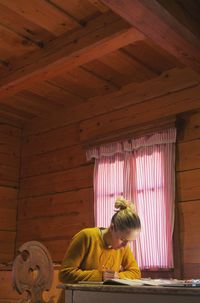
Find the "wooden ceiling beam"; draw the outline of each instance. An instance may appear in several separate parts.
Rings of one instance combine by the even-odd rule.
[[[200,73],[200,42],[194,34],[187,28],[182,24],[173,16],[160,4],[155,0],[122,0],[118,1],[114,0],[101,0],[106,5],[112,10],[128,22],[161,47],[177,58],[181,62],[187,66],[190,67]]]
[[[44,49],[38,50],[27,57],[16,63],[15,67],[3,75],[2,79],[0,81],[0,96],[5,97],[13,94],[27,87],[31,83],[52,78],[56,75],[81,65],[105,55],[110,52],[136,41],[144,39],[144,35],[132,27],[131,29],[129,24],[112,13],[107,13],[89,22],[86,27],[70,34],[65,34],[48,44]]]

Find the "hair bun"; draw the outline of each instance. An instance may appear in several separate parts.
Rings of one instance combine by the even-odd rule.
[[[125,210],[126,209],[130,211],[135,212],[135,207],[133,203],[134,202],[129,201],[125,199],[121,196],[120,196],[116,198],[115,204],[115,208],[119,211]]]

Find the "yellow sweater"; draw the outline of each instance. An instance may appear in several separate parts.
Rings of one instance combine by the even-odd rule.
[[[115,271],[119,273],[119,278],[127,278],[132,279],[141,277],[141,273],[130,249],[129,245],[122,248],[116,250],[111,248],[106,248],[105,244],[101,236],[100,229],[96,227],[97,228],[90,228],[84,229],[74,236],[72,241],[67,251],[62,264],[61,269],[59,273],[59,278],[61,282],[66,283],[75,283],[82,280],[102,281],[102,273],[107,269]]]

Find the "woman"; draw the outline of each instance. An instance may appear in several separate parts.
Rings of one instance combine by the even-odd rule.
[[[139,216],[135,212],[134,207],[132,203],[122,198],[118,198],[115,203],[116,212],[113,216],[109,228],[99,228],[97,227],[84,229],[74,236],[64,258],[59,275],[60,281],[64,283],[75,283],[79,281],[100,281],[115,278],[122,278],[137,279],[141,277],[141,273],[130,249],[128,242],[135,240],[140,231],[141,227]]]

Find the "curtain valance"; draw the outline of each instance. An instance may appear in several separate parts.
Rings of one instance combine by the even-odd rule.
[[[118,142],[110,143],[95,147],[91,147],[86,153],[87,159],[88,161],[94,158],[94,159],[98,159],[103,156],[112,156],[118,153],[130,152],[144,147],[147,147],[155,145],[174,143],[176,140],[176,130],[175,128],[171,128],[164,131],[155,133],[152,135],[147,135],[140,138],[125,140]]]

